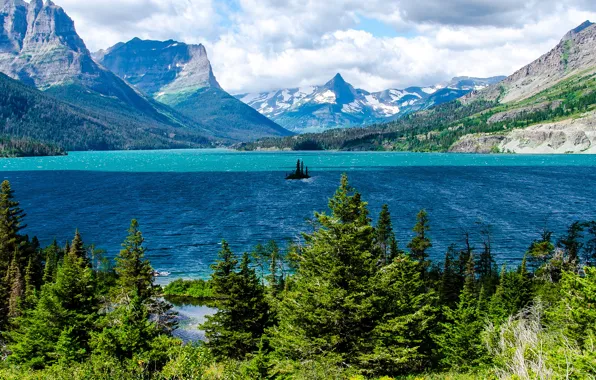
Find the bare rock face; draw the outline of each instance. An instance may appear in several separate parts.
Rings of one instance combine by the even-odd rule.
[[[136,38],[126,43],[120,43],[106,50],[94,54],[95,59],[104,66],[145,93],[159,99],[160,94],[165,94],[196,91],[201,88],[221,88],[214,75],[206,50],[203,45],[191,45],[170,40],[166,41],[152,41]]]
[[[72,20],[62,9],[50,1],[34,0],[27,4],[20,0],[7,0],[0,12],[0,20],[4,20],[4,27],[0,45],[0,71],[14,78],[39,88],[44,88],[76,79],[89,80],[89,76],[94,77],[101,76],[101,71],[92,61],[89,53],[83,41],[77,34]]]
[[[557,46],[549,52],[533,62],[519,70],[502,82],[486,89],[466,96],[463,101],[468,102],[478,99],[495,100],[505,103],[522,100],[532,96],[554,85],[564,79],[581,72],[596,72],[596,24],[586,21],[578,27],[567,33]]]
[[[504,152],[527,154],[537,154],[596,153],[596,112],[593,111],[577,119],[571,119],[553,123],[535,125],[524,129],[518,129],[502,134],[485,134],[467,135],[463,137],[451,147],[450,152],[456,152],[477,153]]]
[[[20,50],[27,31],[27,21],[28,5],[21,0],[9,1],[0,2],[0,57],[5,54]]]

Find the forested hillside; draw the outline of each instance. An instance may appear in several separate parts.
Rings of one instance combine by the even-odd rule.
[[[137,221],[133,220],[114,263],[92,245],[85,244],[78,230],[71,243],[40,247],[38,239],[24,235],[24,214],[7,180],[0,188],[0,323],[3,359],[0,368],[0,379],[395,379],[399,378],[442,379],[502,378],[507,379],[583,379],[596,377],[596,311],[596,221],[570,221],[568,232],[558,237],[536,225],[536,238],[519,256],[516,265],[498,265],[492,251],[490,231],[482,230],[483,244],[473,247],[467,234],[448,248],[443,263],[429,261],[427,253],[433,242],[428,238],[433,216],[421,210],[408,242],[396,242],[390,211],[385,205],[373,224],[366,203],[343,175],[340,186],[329,202],[329,212],[316,213],[315,229],[287,248],[272,241],[238,257],[224,240],[209,281],[175,282],[165,290],[171,294],[190,293],[214,300],[218,311],[203,324],[208,343],[184,343],[172,336],[177,318],[160,296],[146,252],[144,239]]]
[[[162,148],[211,147],[210,141],[180,128],[171,127],[169,134],[164,134],[164,129],[155,127],[150,119],[141,118],[137,121],[143,124],[144,128],[132,129],[128,128],[128,119],[134,115],[130,114],[124,119],[110,111],[112,100],[95,96],[86,91],[79,92],[79,102],[83,104],[85,97],[93,97],[96,109],[100,109],[101,102],[109,103],[106,112],[94,112],[72,105],[29,87],[0,73],[0,92],[2,96],[0,103],[0,135],[10,136],[13,146],[19,146],[25,150],[19,155],[28,155],[38,153],[57,153],[62,149],[71,150],[141,149]],[[51,148],[39,149],[30,144],[25,144],[24,141],[38,141],[35,145],[39,147],[41,143],[59,146],[61,149]],[[120,112],[127,113],[124,107]]]

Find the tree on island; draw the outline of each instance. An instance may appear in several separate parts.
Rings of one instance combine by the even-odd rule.
[[[299,159],[297,162],[296,167],[296,171],[291,174],[286,176],[287,181],[288,180],[295,180],[306,179],[310,178],[308,167],[305,166],[304,161]]]

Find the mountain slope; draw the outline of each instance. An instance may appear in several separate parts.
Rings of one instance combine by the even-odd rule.
[[[182,134],[174,127],[166,130],[149,128],[137,129],[126,128],[127,120],[113,119],[91,114],[84,108],[71,105],[0,73],[0,134],[5,140],[18,141],[35,141],[58,145],[67,150],[143,149],[156,148],[178,148],[206,146],[210,142],[192,135]]]
[[[198,123],[188,123],[183,117],[172,110],[165,110],[139,93],[115,75],[95,63],[81,38],[77,34],[73,22],[61,7],[57,6],[51,1],[33,0],[28,4],[20,0],[5,0],[0,11],[0,71],[33,87],[50,92],[57,97],[79,107],[94,118],[101,119],[114,124],[118,127],[113,133],[122,133],[122,141],[142,130],[154,134],[171,135],[175,129],[175,135],[190,137],[189,144],[195,146],[197,141],[205,141],[205,132]],[[127,146],[146,145],[128,141]],[[113,149],[108,144],[105,149]]]
[[[96,59],[103,65],[147,95],[179,111],[202,125],[217,137],[239,141],[250,140],[267,136],[287,136],[291,133],[226,93],[220,86],[215,77],[205,49],[203,45],[190,45],[174,41],[150,41],[136,38],[126,43],[120,43],[106,50],[95,54]]]
[[[454,79],[450,82],[432,87],[411,87],[403,90],[393,89],[371,93],[361,89],[356,89],[337,74],[332,80],[322,86],[288,89],[262,93],[236,95],[239,99],[288,129],[299,133],[313,132],[340,127],[356,127],[391,120],[404,115],[441,104],[463,96],[471,91],[486,87],[504,78],[500,77],[483,79],[462,77]]]
[[[472,101],[479,98],[497,101],[501,103],[509,103],[526,99],[584,70],[593,71],[596,67],[596,26],[591,21],[586,21],[566,34],[556,47],[533,62],[519,70],[498,84],[494,85],[483,91],[471,94],[465,101]]]
[[[464,98],[446,103],[430,109],[414,113],[389,123],[347,130],[334,130],[319,134],[302,135],[292,139],[270,139],[239,147],[248,150],[262,148],[301,149],[378,150],[461,152],[480,153],[503,152],[528,153],[594,153],[596,141],[595,121],[596,97],[596,25],[586,22],[569,32],[554,49],[498,84],[470,94]]]

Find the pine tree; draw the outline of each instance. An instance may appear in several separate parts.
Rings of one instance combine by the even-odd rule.
[[[487,295],[491,296],[494,292],[498,283],[499,278],[498,269],[492,253],[492,242],[490,228],[488,225],[482,232],[484,238],[483,245],[483,249],[476,263],[476,274],[478,278],[480,286],[484,288]]]
[[[446,253],[442,274],[439,283],[439,297],[441,305],[453,307],[458,303],[460,293],[461,293],[464,281],[463,273],[460,273],[459,264],[456,258],[457,249],[455,245],[450,245]]]
[[[440,325],[442,331],[435,338],[443,357],[440,362],[446,367],[458,370],[466,370],[477,366],[486,360],[486,351],[481,338],[481,334],[484,329],[484,318],[476,289],[476,279],[473,256],[471,256],[467,266],[465,283],[456,308],[444,308],[444,316],[446,321]]]
[[[45,263],[43,275],[43,284],[47,284],[52,282],[55,280],[56,274],[58,268],[58,264],[61,258],[61,251],[58,245],[56,240],[54,240],[51,245],[44,249]]]
[[[147,301],[154,295],[153,280],[154,282],[153,270],[149,261],[145,259],[145,248],[143,247],[144,239],[140,230],[137,220],[132,220],[128,231],[128,235],[122,245],[123,248],[116,260],[116,273],[118,274],[117,287],[120,291],[130,297],[139,297],[141,304]]]
[[[85,259],[79,256],[76,249],[71,249],[65,256],[62,264],[58,269],[55,282],[43,286],[39,299],[35,308],[17,319],[17,329],[9,333],[11,354],[10,361],[14,363],[22,364],[28,367],[39,368],[58,362],[64,362],[70,360],[81,360],[89,354],[89,340],[97,315],[99,307],[96,291],[95,276]]]
[[[22,238],[18,233],[26,227],[22,222],[25,216],[24,212],[20,207],[19,202],[14,199],[14,192],[11,187],[9,181],[4,180],[0,187],[0,275],[4,276],[12,259],[15,250],[20,245]]]
[[[580,265],[580,256],[583,246],[583,241],[584,224],[580,222],[575,222],[568,228],[567,235],[563,237],[557,242],[557,246],[563,250],[566,256],[566,260],[569,264],[567,270],[577,271]]]
[[[91,263],[90,261],[81,236],[78,230],[76,230],[74,238],[71,245],[70,244],[69,252],[73,255],[83,260],[83,262],[87,265],[91,267]]]
[[[428,261],[428,250],[433,246],[427,234],[430,229],[428,215],[425,210],[421,210],[417,216],[417,222],[413,229],[415,236],[408,245],[412,259],[417,260],[424,279],[431,262]]]
[[[392,239],[394,238],[391,216],[387,204],[384,204],[382,207],[377,224],[375,228],[375,238],[381,252],[380,263],[384,265],[388,262],[391,252],[390,253]]]
[[[305,236],[305,243],[300,252],[299,266],[292,280],[292,285],[278,305],[279,326],[273,329],[271,343],[280,357],[299,361],[325,358],[334,362],[353,362],[357,358],[363,338],[369,337],[374,326],[370,313],[371,291],[369,280],[376,272],[377,246],[374,241],[374,230],[368,217],[367,205],[348,183],[347,176],[343,175],[339,189],[329,201],[330,214],[316,213],[319,229]]]
[[[20,255],[18,253],[18,249],[16,249],[8,271],[7,277],[5,282],[10,285],[10,291],[8,305],[8,319],[15,318],[21,315],[21,303],[25,294],[25,283],[19,264]]]
[[[412,260],[407,255],[401,255],[381,270],[371,280],[371,286],[374,290],[375,296],[373,307],[379,313],[373,317],[378,323],[372,332],[371,337],[361,343],[369,350],[360,356],[360,365],[368,376],[377,376],[389,374],[394,375],[399,375],[421,371],[430,360],[433,348],[431,333],[433,327],[436,323],[437,311],[435,305],[437,300],[434,292],[427,292],[425,284],[421,276],[418,263]]]
[[[238,273],[232,272],[228,275],[225,282],[228,286],[225,290],[225,298],[218,302],[218,310],[215,315],[207,317],[207,321],[202,326],[208,339],[207,344],[215,356],[221,359],[243,359],[256,350],[267,325],[269,314],[269,307],[265,299],[264,289],[255,272],[250,266],[249,254],[245,252]],[[215,267],[221,264],[220,268],[234,262],[229,260],[225,247],[220,254],[221,260]],[[222,295],[223,289],[219,289],[218,294]]]
[[[231,280],[235,273],[238,262],[230,248],[228,243],[224,240],[222,243],[222,247],[218,254],[219,258],[215,265],[210,266],[212,270],[211,281],[213,290],[216,297],[223,298],[227,296],[230,286]]]

